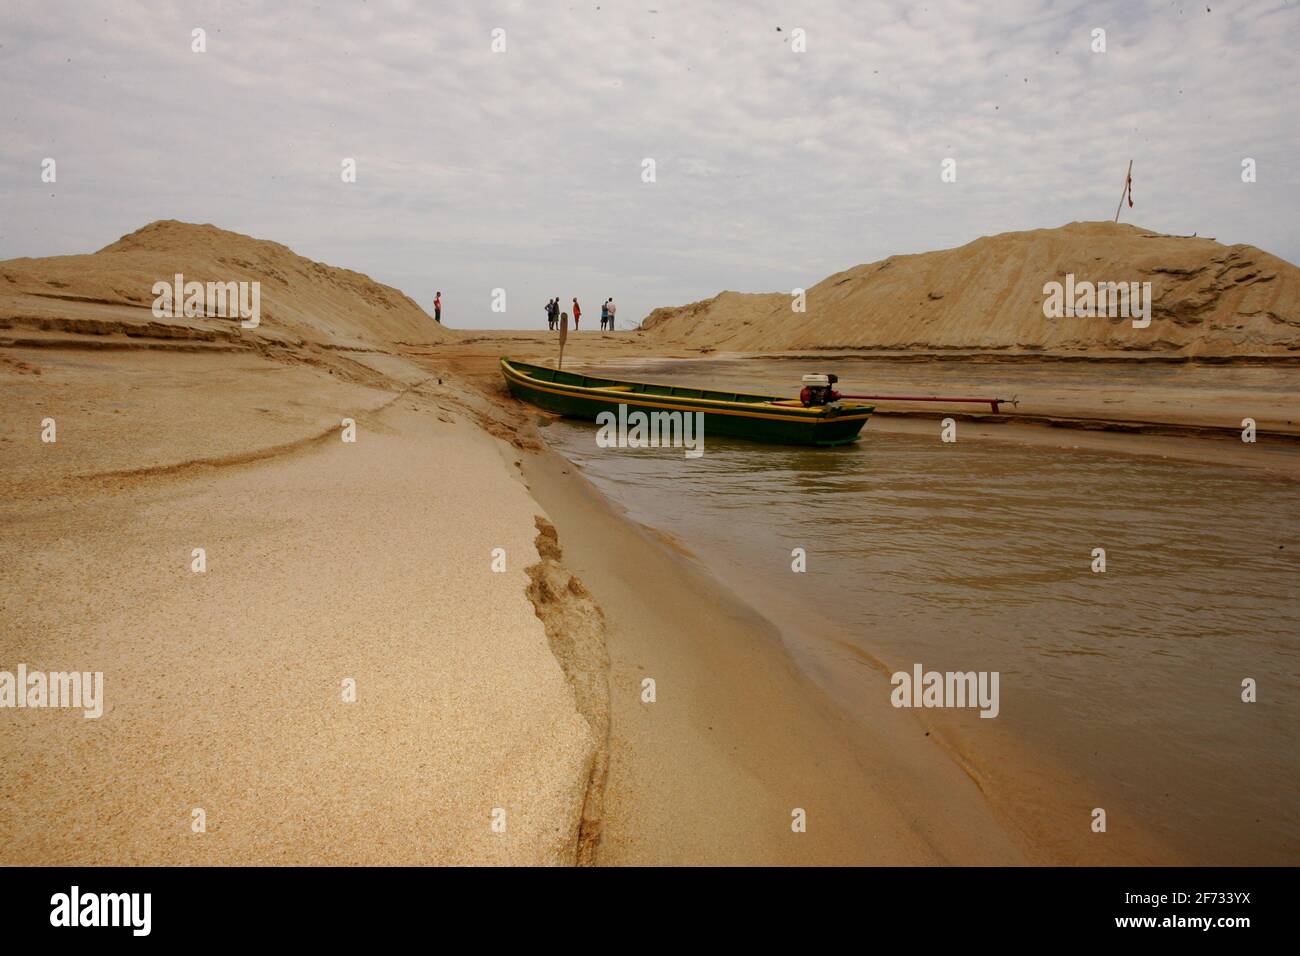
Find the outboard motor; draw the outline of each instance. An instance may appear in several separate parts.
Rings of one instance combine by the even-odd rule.
[[[802,377],[803,387],[800,394],[800,401],[804,407],[823,406],[840,400],[841,396],[833,387],[838,381],[838,377],[833,374],[807,374]]]

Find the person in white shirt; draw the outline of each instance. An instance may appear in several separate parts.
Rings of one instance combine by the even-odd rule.
[[[613,330],[615,326],[615,319],[616,307],[612,297],[608,303],[609,326],[610,330]]]

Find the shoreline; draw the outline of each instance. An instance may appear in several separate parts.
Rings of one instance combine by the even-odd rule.
[[[995,819],[975,782],[948,755],[925,741],[923,729],[906,736],[879,723],[875,734],[866,734],[798,668],[774,625],[715,578],[672,549],[665,536],[626,517],[557,452],[546,448],[525,457],[524,472],[531,492],[555,522],[566,563],[604,610],[611,691],[611,747],[602,841],[594,861],[601,865],[909,865],[947,863],[1002,865],[1043,861]],[[807,810],[808,832],[791,833],[791,811]],[[645,678],[655,680],[655,702],[643,702]],[[887,709],[888,682],[882,675],[880,700]]]
[[[958,717],[944,710],[909,709],[905,718],[885,703],[891,690],[890,675],[914,665],[874,643],[865,648],[835,635],[839,627],[818,609],[796,601],[776,601],[759,586],[746,588],[737,576],[714,573],[717,583],[763,617],[778,634],[788,656],[834,707],[852,720],[858,732],[871,733],[874,727],[901,719],[914,720],[927,746],[938,748],[973,784],[978,795],[1013,845],[1021,847],[1030,866],[1097,865],[1108,866],[1189,865],[1185,854],[1130,814],[1124,797],[1073,770],[1067,771],[1059,760],[1031,748],[1014,734],[1000,739],[994,749],[970,740],[970,728]],[[1080,800],[1101,791],[1108,791],[1104,803],[1112,813],[1110,840],[1100,845],[1079,838]],[[891,754],[890,766],[897,772],[912,766],[918,755],[904,751]],[[924,806],[933,794],[907,793],[910,806]]]

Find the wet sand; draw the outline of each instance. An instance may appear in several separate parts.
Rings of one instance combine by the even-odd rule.
[[[1044,860],[999,823],[973,781],[927,735],[919,721],[885,720],[888,705],[874,707],[865,733],[794,665],[775,628],[653,531],[626,520],[561,457],[546,452],[526,459],[528,485],[559,527],[566,560],[605,611],[611,705],[610,769],[598,862],[607,865],[788,865],[1011,864]],[[792,832],[792,813],[806,812],[807,832]],[[653,680],[655,701],[645,701],[645,680]],[[883,702],[889,688],[883,674],[877,680]]]

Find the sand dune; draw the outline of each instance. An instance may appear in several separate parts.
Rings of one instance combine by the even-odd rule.
[[[433,343],[453,337],[406,295],[359,273],[300,257],[285,246],[205,225],[166,220],[149,224],[92,254],[0,261],[0,328],[56,333],[108,335],[240,344],[308,342],[328,346],[375,346],[396,342]],[[218,317],[157,317],[153,312],[155,282],[172,282],[176,273],[196,282],[260,282],[260,321],[257,329],[243,329],[235,319]]]
[[[1020,350],[1059,353],[1131,352],[1218,356],[1297,354],[1300,350],[1300,268],[1250,245],[1224,245],[1208,239],[1160,235],[1134,225],[1077,221],[1066,226],[985,237],[958,248],[889,258],[831,275],[807,290],[807,313],[794,312],[790,293],[745,294],[729,292],[690,305],[655,309],[642,325],[657,340],[745,351],[831,348]],[[1127,317],[1047,318],[1043,314],[1045,282],[1064,282],[1068,273],[1081,282],[1151,283],[1150,327],[1138,328]]]

